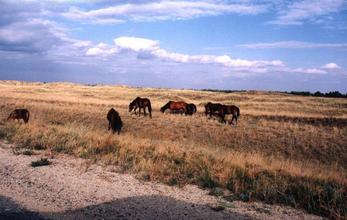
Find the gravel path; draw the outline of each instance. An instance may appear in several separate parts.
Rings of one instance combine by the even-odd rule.
[[[105,167],[98,165],[87,166],[87,161],[67,155],[58,155],[51,159],[52,165],[34,168],[30,166],[31,161],[41,158],[46,152],[39,152],[35,155],[29,156],[13,154],[12,146],[1,141],[0,146],[0,219],[211,219],[215,220],[220,219],[322,219],[318,216],[309,215],[301,211],[290,208],[259,203],[245,203],[238,201],[228,202],[220,198],[208,195],[207,190],[202,190],[195,186],[189,185],[182,188],[172,187],[157,183],[139,181],[133,175],[116,173],[114,167]],[[212,207],[224,206],[223,211],[215,211]]]

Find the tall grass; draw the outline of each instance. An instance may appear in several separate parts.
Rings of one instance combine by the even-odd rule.
[[[3,95],[0,99],[0,120],[5,119],[8,113],[16,107],[27,107],[32,115],[28,124],[0,121],[0,138],[5,138],[15,143],[19,147],[36,149],[43,148],[56,152],[70,154],[108,164],[118,165],[125,172],[132,172],[145,179],[159,181],[169,184],[179,184],[194,183],[206,188],[221,187],[234,192],[234,197],[247,201],[260,200],[269,203],[279,203],[305,209],[309,212],[338,219],[347,218],[347,179],[346,175],[347,161],[347,128],[343,124],[347,117],[346,100],[291,96],[284,94],[258,92],[225,94],[185,90],[139,89],[123,87],[97,86],[93,87],[62,83],[50,84],[38,84],[15,82],[1,82],[0,91]],[[208,101],[215,101],[239,105],[241,109],[240,124],[236,127],[221,124],[216,120],[208,119],[201,113],[203,104]],[[161,114],[158,110],[168,99],[173,100],[177,99],[197,103],[200,113],[192,117],[166,114]],[[135,96],[145,96],[151,98],[154,110],[153,119],[145,118],[132,115],[127,112],[127,105]],[[120,112],[124,125],[123,133],[119,136],[107,132],[106,114],[110,107],[114,107]]]

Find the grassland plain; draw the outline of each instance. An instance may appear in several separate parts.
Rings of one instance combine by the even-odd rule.
[[[0,81],[0,137],[7,139],[16,144],[19,148],[48,149],[54,152],[70,154],[101,163],[118,165],[125,172],[135,173],[139,178],[173,184],[192,183],[211,188],[220,187],[230,190],[233,194],[228,199],[241,199],[245,201],[259,200],[269,203],[285,204],[304,209],[312,213],[336,219],[347,219],[347,99],[308,97],[304,97],[278,93],[253,91],[229,93],[206,92],[190,90],[139,88],[131,88],[123,86],[91,86],[66,83],[30,83],[14,81]],[[241,110],[241,117],[237,126],[224,125],[213,119],[205,118],[203,105],[209,101],[238,105]],[[198,114],[190,116],[163,114],[158,111],[168,100],[179,100],[195,103],[198,107]],[[151,98],[153,110],[153,119],[136,116],[128,112],[128,103],[137,96]],[[124,125],[121,135],[112,135],[107,129],[106,113],[112,107],[120,112]],[[29,124],[6,122],[7,115],[15,108],[26,108],[31,112]]]

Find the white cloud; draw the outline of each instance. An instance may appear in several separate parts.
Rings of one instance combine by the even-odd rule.
[[[140,52],[147,57],[154,57],[166,61],[184,63],[190,63],[213,64],[217,64],[222,65],[227,67],[244,68],[255,68],[269,66],[284,66],[283,62],[278,60],[269,61],[257,60],[233,59],[227,55],[218,56],[210,55],[191,55],[169,52],[159,47],[159,42],[154,40],[141,38],[131,37],[120,37],[115,39],[114,40],[115,46],[120,50],[130,50],[134,52]]]
[[[323,66],[321,67],[324,69],[341,69],[341,67],[335,63],[330,63],[326,64]]]
[[[86,23],[102,25],[108,25],[119,24],[124,23],[124,20],[119,19],[107,18],[103,19],[97,18],[99,19],[94,19],[88,22],[86,22]]]
[[[310,74],[326,74],[327,72],[323,70],[316,68],[295,68],[297,69],[292,69],[294,70],[293,72],[309,73]]]
[[[67,34],[67,30],[56,23],[46,19],[35,18],[12,22],[4,26],[0,26],[0,51],[9,54],[15,54],[22,59],[25,57],[38,56],[42,58],[51,60],[57,63],[60,62],[74,62],[83,63],[76,60],[85,56],[85,51],[93,45],[90,41],[81,40],[69,37]]]
[[[121,37],[114,39],[114,41],[115,45],[123,49],[127,49],[132,50],[137,52],[142,51],[146,51],[155,50],[159,49],[159,43],[156,41],[148,39],[143,38],[129,37]]]
[[[114,19],[119,22],[124,20],[141,21],[171,20],[188,19],[205,16],[214,16],[233,13],[238,14],[258,14],[266,11],[268,5],[262,4],[237,3],[233,4],[225,2],[219,1],[202,0],[198,1],[175,1],[169,0],[167,1],[150,2],[140,3],[123,3],[94,10],[84,11],[76,7],[72,7],[66,12],[62,14],[64,17],[85,22],[95,22],[95,20],[103,21],[102,20]]]
[[[314,20],[320,17],[333,13],[341,11],[346,6],[346,2],[343,0],[303,0],[299,1],[294,1],[288,5],[286,5],[277,13],[279,14],[275,20],[268,22],[272,24],[283,25],[299,25],[303,24],[306,20]]]
[[[5,50],[11,50],[18,51],[18,50],[30,52],[36,52],[45,51],[50,49],[55,46],[63,43],[69,39],[65,34],[63,28],[59,27],[56,23],[46,20],[42,19],[27,19],[29,20],[16,22],[0,27],[0,43],[1,41],[0,49]]]
[[[316,43],[312,42],[294,41],[281,41],[277,42],[264,42],[258,43],[244,44],[236,45],[239,47],[255,49],[272,49],[279,48],[292,49],[313,48],[347,48],[347,43]]]
[[[334,64],[331,63],[320,68],[293,68],[286,66],[281,60],[250,60],[234,58],[227,55],[222,55],[218,56],[214,55],[192,55],[170,52],[161,48],[159,42],[154,40],[134,37],[121,37],[114,39],[114,45],[112,46],[102,43],[88,49],[85,55],[107,58],[111,61],[117,54],[121,55],[124,53],[133,53],[137,59],[143,60],[144,59],[155,59],[169,63],[196,64],[203,64],[211,66],[215,65],[229,69],[230,71],[234,71],[238,73],[244,73],[244,75],[249,75],[263,73],[279,72],[292,73],[317,74],[327,74],[329,69],[336,68]],[[143,61],[139,61],[140,64]]]
[[[99,43],[98,45],[94,45],[96,46],[90,48],[86,51],[86,55],[89,56],[103,56],[101,57],[109,56],[115,54],[119,52],[119,49],[115,47],[111,47],[104,43]]]

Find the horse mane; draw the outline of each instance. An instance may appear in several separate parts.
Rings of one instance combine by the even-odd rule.
[[[138,97],[137,97],[131,102],[134,103],[140,99],[139,95]]]
[[[134,106],[136,103],[140,98],[141,97],[136,97],[130,104],[130,106]]]

